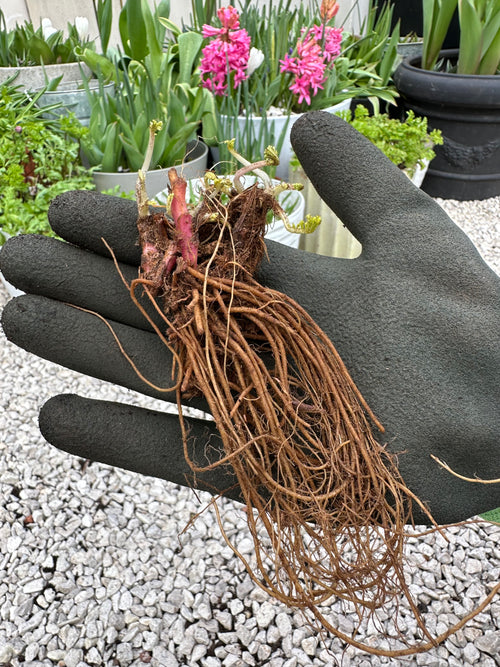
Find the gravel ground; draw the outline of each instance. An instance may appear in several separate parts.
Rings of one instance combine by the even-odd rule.
[[[180,533],[208,496],[169,483],[69,457],[48,445],[38,432],[37,416],[40,405],[54,393],[73,392],[89,397],[146,405],[144,397],[72,372],[31,356],[9,344],[1,333],[0,488],[0,665],[79,667],[99,665],[135,666],[147,664],[169,667],[184,665],[204,667],[334,665],[365,667],[384,664],[435,667],[500,666],[500,602],[498,598],[459,633],[426,654],[398,660],[369,655],[326,638],[324,645],[300,615],[272,600],[253,585],[240,564],[222,540],[212,512],[203,513],[188,532]],[[411,540],[408,545],[409,579],[431,631],[439,632],[473,607],[500,578],[499,526],[481,524],[448,530],[448,543],[439,534]],[[469,234],[487,261],[500,275],[500,197],[480,202],[440,202],[455,221]],[[241,507],[224,499],[223,506],[231,533],[236,536],[239,549],[251,559],[251,543]],[[350,606],[335,601],[327,611],[343,632],[352,633],[356,619]],[[407,638],[418,636],[414,620],[403,605],[400,626]],[[361,627],[360,637],[370,643],[377,642],[377,624],[370,622]],[[378,616],[383,627],[395,610],[388,609]],[[8,297],[0,286],[0,307]],[[160,406],[147,398],[147,406]]]

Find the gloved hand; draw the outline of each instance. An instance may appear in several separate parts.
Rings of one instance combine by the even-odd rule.
[[[485,264],[468,238],[462,233],[435,202],[417,188],[370,143],[340,119],[323,112],[310,112],[295,123],[291,139],[300,161],[320,194],[363,245],[362,255],[354,260],[325,258],[268,242],[269,262],[264,261],[259,274],[260,281],[290,295],[305,307],[334,343],[369,405],[387,430],[378,438],[396,453],[404,482],[428,505],[438,523],[454,522],[500,506],[500,485],[464,482],[440,467],[430,456],[434,454],[464,476],[486,478],[499,477],[500,441],[500,278]],[[0,267],[8,280],[28,294],[8,303],[1,319],[7,338],[30,352],[73,369],[172,402],[174,394],[159,392],[142,382],[125,359],[104,323],[93,315],[71,307],[66,302],[97,312],[110,320],[125,350],[148,379],[165,388],[171,384],[171,357],[133,304],[100,237],[104,237],[120,260],[126,279],[136,278],[140,252],[137,243],[135,203],[84,191],[59,196],[50,209],[51,227],[71,244],[33,236],[12,238],[1,251]],[[41,410],[40,427],[47,441],[72,454],[184,484],[193,482],[184,459],[177,416],[66,395],[52,398]],[[195,480],[199,488],[228,490],[228,496],[239,497],[228,469],[220,468]],[[212,423],[191,419],[191,433],[201,449],[217,442]]]

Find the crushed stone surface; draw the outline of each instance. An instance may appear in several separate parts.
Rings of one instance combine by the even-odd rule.
[[[0,333],[0,665],[32,667],[155,666],[245,667],[250,666],[288,667],[335,665],[365,667],[380,665],[423,665],[427,667],[496,667],[500,650],[500,598],[456,634],[426,654],[397,659],[369,655],[312,630],[301,614],[273,600],[252,583],[242,565],[222,539],[213,512],[206,510],[184,534],[191,517],[207,504],[209,496],[159,480],[72,457],[49,446],[38,432],[37,417],[40,406],[55,393],[72,392],[83,396],[164,409],[164,404],[118,387],[80,375],[33,356],[13,346]],[[439,633],[472,609],[500,578],[500,526],[482,523],[448,529],[446,541],[439,533],[408,540],[408,581],[431,632]],[[500,197],[480,202],[439,201],[453,220],[469,235],[487,262],[500,274]],[[377,618],[358,624],[352,605],[335,600],[323,609],[342,632],[350,634],[357,629],[359,639],[387,647],[378,632],[387,628],[395,609],[382,609]],[[221,506],[228,533],[252,562],[252,545],[241,506],[223,498]],[[409,639],[420,635],[409,609],[401,605],[400,630]],[[9,297],[0,285],[0,308]]]

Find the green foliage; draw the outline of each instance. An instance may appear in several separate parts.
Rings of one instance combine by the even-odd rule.
[[[437,61],[452,18],[458,4],[460,31],[459,56],[455,72],[462,74],[494,75],[499,72],[500,64],[500,3],[496,0],[422,0],[423,6],[423,45],[422,68],[428,70],[441,68],[442,64]]]
[[[126,170],[136,171],[141,167],[148,142],[148,130],[150,121],[157,119],[164,121],[162,129],[156,136],[152,164],[154,168],[178,164],[185,158],[187,142],[195,138],[203,116],[214,113],[213,99],[209,91],[201,87],[197,68],[203,40],[200,34],[192,32],[182,32],[168,20],[169,2],[163,0],[152,11],[147,0],[127,0],[119,16],[121,50],[108,49],[106,56],[84,51],[82,57],[95,73],[100,83],[99,91],[89,94],[91,101],[91,114],[88,134],[82,143],[83,150],[90,164],[106,172]],[[104,94],[103,85],[110,80],[115,83],[114,94]],[[165,42],[167,27],[172,36]]]
[[[217,9],[217,0],[191,0],[191,21],[193,26],[193,30],[201,33],[202,28],[204,24],[212,24],[215,18]]]
[[[386,114],[378,114],[371,116],[365,106],[359,105],[355,108],[354,119],[351,113],[341,114],[351,125],[379,148],[393,163],[407,171],[411,178],[418,166],[424,166],[425,162],[435,157],[433,146],[443,143],[441,132],[437,130],[428,131],[426,117],[415,117],[413,111],[409,111],[404,122],[397,119],[392,119]]]
[[[0,8],[0,67],[18,67],[76,62],[79,60],[77,53],[78,49],[85,48],[91,50],[95,47],[89,39],[80,37],[76,26],[71,24],[67,26],[68,35],[66,38],[62,30],[53,32],[45,39],[42,27],[36,29],[31,21],[20,25],[16,25],[12,30],[7,30],[5,15]]]
[[[76,189],[91,189],[93,185],[91,174],[79,164],[79,145],[77,140],[84,130],[72,116],[49,121],[40,116],[49,108],[37,108],[38,95],[31,99],[18,87],[7,84],[0,87],[0,229],[11,236],[20,233],[35,233],[52,234],[47,219],[47,213],[51,200],[60,193]]]
[[[270,105],[296,112],[327,108],[351,97],[362,97],[379,98],[393,103],[397,92],[390,82],[390,77],[396,65],[399,24],[391,28],[393,6],[388,2],[384,3],[382,10],[377,14],[377,4],[370,0],[367,15],[359,35],[350,34],[344,29],[341,52],[322,90],[312,98],[311,106],[304,103],[298,107],[289,91],[292,76],[280,73],[280,61],[287,52],[294,49],[304,27],[309,27],[319,20],[318,11],[311,11],[307,3],[293,5],[291,0],[278,0],[277,4],[271,0],[267,8],[258,6],[250,0],[241,3],[240,25],[247,29],[252,39],[251,45],[263,51],[266,57],[265,66],[258,69],[257,76],[249,78],[247,98],[252,107],[244,110],[260,115],[262,109],[269,109]]]
[[[96,17],[101,45],[101,49],[103,53],[107,52],[112,26],[112,20],[113,16],[112,7],[112,0],[93,0],[94,12]]]
[[[243,0],[239,5],[241,27],[247,30],[251,38],[251,45],[266,54],[264,61],[249,78],[242,82],[236,89],[229,83],[233,94],[217,98],[217,111],[211,116],[206,113],[203,125],[203,139],[210,145],[216,145],[225,138],[234,137],[240,151],[252,161],[257,159],[263,145],[274,144],[280,151],[287,128],[279,134],[272,131],[272,124],[267,121],[255,126],[251,116],[261,116],[275,108],[285,113],[327,108],[351,97],[367,97],[378,111],[380,99],[393,104],[398,93],[390,80],[397,62],[397,44],[399,40],[399,24],[391,28],[393,6],[386,2],[379,14],[373,0],[369,2],[367,18],[361,30],[362,36],[351,34],[344,30],[341,53],[336,59],[322,90],[312,98],[310,106],[304,101],[300,106],[289,89],[293,79],[290,74],[280,72],[280,61],[288,53],[293,52],[303,31],[319,21],[318,2],[314,11],[304,2],[293,4],[291,0],[272,0],[263,6],[258,6],[250,0]],[[232,160],[224,145],[219,145],[220,172],[230,173],[234,167]],[[200,5],[194,0],[195,25],[199,25],[203,16]],[[239,115],[248,118],[243,129],[237,119]],[[212,24],[214,8],[210,12]]]
[[[342,52],[336,61],[335,68],[338,80],[338,89],[350,91],[349,97],[368,98],[377,111],[379,107],[379,100],[383,100],[389,103],[394,103],[397,92],[391,80],[392,74],[397,64],[397,45],[400,39],[400,32],[399,21],[392,29],[393,5],[389,2],[384,2],[380,11],[374,1],[370,0],[366,18],[361,28],[361,35],[347,34],[344,39]]]

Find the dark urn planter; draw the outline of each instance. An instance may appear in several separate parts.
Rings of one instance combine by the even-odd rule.
[[[419,57],[407,59],[400,64],[394,74],[395,84],[401,96],[401,105],[405,111],[411,109],[418,115],[427,117],[430,129],[438,128],[443,132],[444,145],[435,147],[436,158],[432,161],[422,186],[423,190],[433,197],[462,200],[483,199],[500,195],[500,75],[462,75],[421,69]],[[454,50],[441,51],[441,57],[456,60],[458,52]]]

